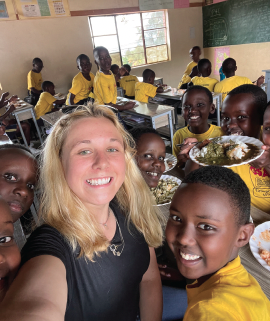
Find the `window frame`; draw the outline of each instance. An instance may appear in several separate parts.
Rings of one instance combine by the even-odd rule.
[[[123,65],[122,55],[119,38],[116,17],[120,15],[125,15],[140,14],[140,18],[142,35],[143,48],[144,52],[145,64],[138,65],[134,66],[131,67],[134,68],[139,68],[145,66],[161,63],[167,62],[170,61],[170,57],[169,44],[170,43],[169,36],[168,15],[167,10],[163,9],[163,10],[140,11],[136,12],[110,14],[96,15],[88,16],[89,24],[90,31],[93,48],[95,48],[95,38],[107,36],[114,36],[114,34],[117,38],[118,51],[116,52],[109,52],[110,54],[119,53],[121,64]],[[163,45],[158,45],[146,47],[145,42],[145,37],[144,35],[145,31],[158,30],[160,29],[165,29],[166,41],[165,46],[166,44],[167,52],[167,60],[157,61],[149,63],[147,61],[147,56],[146,49],[150,48],[154,48]],[[115,25],[116,33],[107,34],[96,36],[93,35],[93,31],[92,27],[91,18],[98,17],[107,17],[109,16],[114,17],[114,21]],[[144,29],[143,25],[143,21],[142,14],[144,13],[155,12],[159,12],[157,11],[161,11],[164,13],[165,21],[165,27],[150,29]]]

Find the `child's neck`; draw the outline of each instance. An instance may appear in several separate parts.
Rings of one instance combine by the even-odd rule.
[[[228,78],[235,76],[235,72],[230,72],[232,73],[228,73],[225,75],[227,79]]]
[[[100,71],[107,75],[108,75],[112,74],[110,72],[110,70],[107,70],[100,68]]]
[[[83,77],[88,80],[91,80],[90,73],[91,72],[87,73],[82,73]]]
[[[210,126],[207,122],[206,124],[202,124],[198,126],[195,127],[191,127],[189,124],[188,127],[189,131],[193,133],[194,134],[198,135],[199,134],[203,134],[209,130]]]
[[[207,73],[201,73],[201,76],[204,77],[208,77],[211,76]]]
[[[36,73],[41,73],[37,71],[38,70],[32,69],[32,71]]]

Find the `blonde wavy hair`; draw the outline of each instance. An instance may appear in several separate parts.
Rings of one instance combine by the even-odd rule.
[[[104,117],[110,120],[121,134],[124,144],[126,168],[126,173],[124,182],[117,193],[116,197],[119,205],[125,214],[128,222],[128,227],[131,221],[140,233],[141,232],[149,246],[153,247],[157,247],[161,245],[163,240],[163,228],[166,223],[163,216],[154,205],[154,201],[149,189],[142,176],[134,160],[135,150],[134,148],[135,144],[132,138],[124,129],[111,109],[104,106],[87,105],[78,107],[73,113],[65,115],[57,121],[46,141],[41,155],[40,178],[40,189],[42,192],[39,215],[44,222],[55,228],[62,234],[75,250],[78,244],[80,247],[80,252],[79,256],[84,256],[93,261],[93,257],[103,251],[107,250],[109,243],[105,237],[94,215],[88,211],[79,198],[72,192],[67,183],[65,177],[61,159],[62,149],[70,128],[74,122],[78,120],[92,117],[99,118]]]

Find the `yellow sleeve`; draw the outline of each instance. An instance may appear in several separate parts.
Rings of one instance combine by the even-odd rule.
[[[27,76],[28,90],[32,89],[30,88],[35,88],[35,81],[33,77],[32,78],[32,74],[30,71]]]
[[[82,89],[82,85],[80,81],[75,77],[74,77],[72,82],[72,86],[70,90],[68,91],[71,93],[75,95],[76,96]]]
[[[94,86],[95,75],[92,73],[90,73],[92,85],[93,88]]]
[[[173,154],[176,158],[177,157],[180,151],[180,148],[175,145],[180,144],[182,144],[184,139],[182,135],[180,130],[179,130],[174,134],[173,139]]]
[[[189,83],[191,80],[190,76],[189,75],[185,75],[181,78],[183,79],[179,82],[178,87],[179,90],[182,85],[183,84]]]
[[[94,86],[94,93],[95,101],[99,103],[100,105],[104,105],[104,102],[102,96],[103,98],[102,91],[102,87],[100,79],[101,78],[95,77]]]
[[[146,94],[147,95],[150,97],[152,97],[152,98],[156,96],[157,87],[153,86],[155,85],[151,85],[147,87]]]
[[[50,104],[54,103],[57,99],[53,96],[50,94],[47,95],[43,98],[46,98],[47,103]]]
[[[135,76],[135,83],[139,82],[138,78]]]

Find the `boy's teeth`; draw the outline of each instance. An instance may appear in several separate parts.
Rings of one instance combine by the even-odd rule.
[[[195,120],[193,119],[198,119],[200,117],[198,116],[191,116],[190,119]]]
[[[158,173],[154,172],[147,172],[148,175],[157,176],[158,176]]]
[[[199,258],[200,258],[200,256],[188,254],[186,254],[180,251],[180,253],[181,257],[185,259],[186,260],[195,260]]]
[[[111,179],[112,178],[103,178],[101,179],[92,179],[86,180],[88,184],[93,185],[104,185],[109,183]]]

